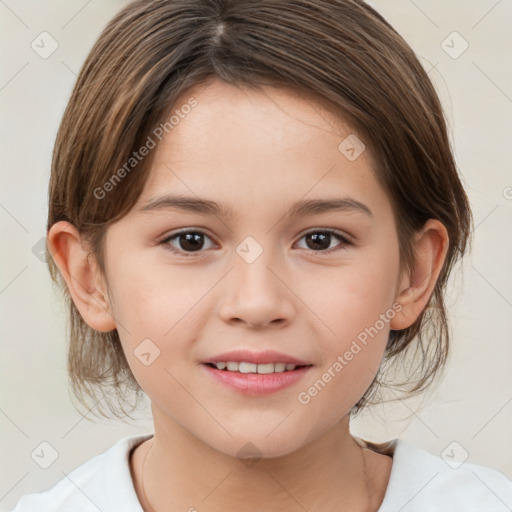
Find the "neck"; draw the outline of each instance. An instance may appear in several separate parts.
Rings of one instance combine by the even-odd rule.
[[[138,447],[131,460],[132,472],[136,490],[145,512],[159,512],[163,510],[191,510],[205,508],[210,512],[228,512],[247,508],[249,503],[253,512],[265,511],[318,510],[339,512],[376,510],[384,495],[386,480],[383,489],[373,474],[376,467],[375,453],[371,456],[350,436],[348,416],[343,419],[318,439],[287,455],[273,458],[258,458],[242,460],[218,451],[195,437],[167,418],[160,417],[159,412],[154,410],[155,436]],[[372,470],[372,474],[368,474],[367,466]]]

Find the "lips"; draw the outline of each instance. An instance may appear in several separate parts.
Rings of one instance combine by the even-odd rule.
[[[218,354],[203,361],[200,366],[207,376],[218,383],[244,395],[255,396],[268,395],[292,386],[304,377],[311,369],[312,363],[287,354],[271,350],[259,352],[248,350],[237,350]]]

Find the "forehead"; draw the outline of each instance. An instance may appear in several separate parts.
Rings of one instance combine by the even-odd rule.
[[[184,140],[190,136],[194,138],[198,135],[205,135],[216,143],[219,136],[223,139],[229,130],[240,138],[244,137],[244,147],[248,142],[248,137],[255,144],[262,143],[267,147],[290,143],[290,136],[299,144],[301,140],[327,133],[333,133],[339,135],[354,132],[345,118],[334,114],[334,107],[328,107],[324,100],[314,99],[312,94],[285,87],[272,87],[268,86],[254,87],[235,86],[216,78],[207,84],[197,85],[182,95],[176,100],[172,110],[178,110],[193,98],[198,105],[181,119],[172,130],[176,143],[178,137]],[[208,131],[215,125],[220,129]],[[239,138],[234,135],[228,142]],[[201,125],[205,128],[205,132],[200,132]]]
[[[187,111],[157,145],[153,167],[138,205],[139,209],[153,200],[162,192],[207,198],[213,195],[226,207],[224,213],[233,213],[233,203],[243,203],[247,208],[259,206],[262,201],[267,205],[288,202],[292,199],[307,198],[310,193],[316,196],[336,192],[336,197],[341,197],[345,191],[367,195],[380,191],[373,170],[372,156],[366,147],[356,159],[347,158],[345,142],[357,140],[364,143],[349,125],[310,97],[287,89],[268,87],[256,90],[237,87],[215,79],[211,84],[197,86],[181,96],[171,109],[174,113],[193,99],[196,105]]]

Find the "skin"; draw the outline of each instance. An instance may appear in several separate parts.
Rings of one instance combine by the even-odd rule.
[[[187,510],[193,507],[210,512],[239,510],[264,511],[342,511],[377,510],[385,494],[393,459],[362,447],[349,433],[349,411],[369,387],[382,359],[390,328],[400,330],[411,325],[426,306],[445,258],[448,240],[443,224],[430,219],[415,237],[415,260],[411,272],[401,272],[396,225],[391,202],[375,177],[369,148],[351,162],[337,148],[353,129],[304,97],[283,89],[267,88],[261,93],[237,88],[215,79],[211,84],[194,88],[182,101],[194,96],[199,104],[159,143],[151,174],[135,208],[108,229],[106,239],[106,275],[102,275],[75,227],[63,221],[51,227],[47,239],[74,301],[88,325],[102,332],[117,328],[132,372],[151,402],[156,435],[133,450],[130,462],[135,488],[144,510]],[[239,348],[261,351],[271,348],[310,362],[313,366],[300,382],[267,396],[245,396],[214,381],[202,371],[201,362],[219,353]],[[310,387],[348,349],[356,336],[398,302],[402,309],[306,406],[296,396]],[[139,208],[151,199],[169,193],[211,199],[234,211],[232,218],[171,209],[143,212]],[[373,215],[357,210],[327,212],[292,218],[285,216],[295,202],[303,199],[351,198],[367,205]],[[203,247],[194,253],[179,236],[166,243],[183,254],[173,254],[160,241],[182,228],[204,232]],[[160,356],[146,367],[132,351],[147,337],[160,349]],[[253,237],[264,252],[249,264],[235,250],[247,236]],[[332,236],[319,250],[304,232],[331,229],[349,238],[348,244]],[[250,441],[262,457],[250,468],[237,459],[237,452]],[[141,469],[145,456],[144,493],[141,484]]]

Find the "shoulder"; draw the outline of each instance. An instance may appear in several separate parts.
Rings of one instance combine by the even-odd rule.
[[[425,511],[448,512],[476,511],[497,512],[509,511],[512,506],[512,481],[496,470],[486,467],[468,463],[457,463],[452,460],[453,451],[447,453],[444,458],[433,455],[403,440],[397,439],[388,444],[393,456],[393,463],[389,482],[384,500],[378,512],[395,512],[399,509],[403,512],[421,512]]]
[[[51,488],[43,492],[22,495],[15,508],[10,512],[33,512],[38,509],[47,512],[89,512],[101,510],[105,512],[142,512],[132,481],[129,463],[129,455],[132,448],[149,438],[154,434],[125,437],[104,452],[95,456],[73,470]]]

